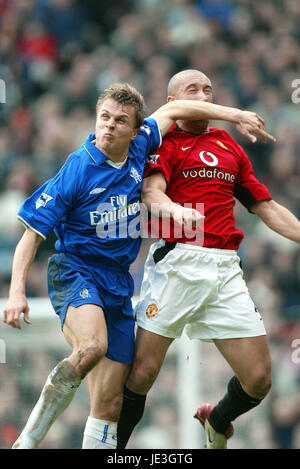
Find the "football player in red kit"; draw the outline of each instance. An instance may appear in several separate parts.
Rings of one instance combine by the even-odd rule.
[[[200,406],[195,415],[204,427],[207,437],[207,448],[227,448],[227,440],[233,433],[232,421],[242,414],[257,406],[267,394],[271,385],[271,364],[268,344],[263,321],[250,296],[244,280],[237,251],[244,234],[235,227],[233,209],[236,198],[251,212],[261,218],[270,228],[293,241],[300,242],[300,223],[292,213],[274,201],[266,187],[256,178],[247,155],[225,130],[209,127],[207,121],[178,121],[164,138],[162,146],[150,156],[145,170],[142,200],[152,214],[165,219],[171,217],[182,225],[197,224],[197,204],[201,203],[203,207],[204,222],[191,232],[184,230],[182,237],[172,233],[165,236],[163,231],[159,233],[160,240],[151,246],[146,263],[140,298],[136,308],[138,328],[134,363],[124,391],[124,402],[118,432],[118,448],[125,447],[131,432],[143,413],[147,393],[156,379],[169,346],[185,330],[189,338],[213,341],[235,374],[229,382],[226,394],[215,407],[207,404]],[[186,70],[173,76],[169,83],[168,100],[181,99],[196,99],[212,102],[212,87],[209,78],[197,70]]]
[[[193,235],[187,227],[183,230],[177,227],[177,231],[182,233],[180,241],[174,232],[173,220],[168,220],[163,218],[158,236],[169,242],[179,241],[185,243],[200,244],[205,247],[223,249],[237,250],[243,238],[243,232],[236,228],[233,210],[235,202],[234,197],[249,209],[254,204],[259,201],[270,200],[271,196],[265,186],[258,181],[254,174],[251,163],[243,150],[230,136],[225,130],[209,127],[203,134],[195,135],[183,130],[175,124],[165,137],[162,146],[152,155],[148,157],[144,177],[152,176],[144,182],[144,196],[148,190],[154,191],[157,184],[165,186],[166,194],[172,202],[180,205],[174,209],[180,211],[180,206],[195,208],[203,206],[205,219],[204,236],[200,236],[200,227]],[[162,198],[149,200],[154,212],[157,203],[157,210],[161,209]],[[149,231],[156,235],[155,217],[149,221]],[[169,212],[165,209],[165,218]],[[166,199],[166,205],[170,202]],[[170,233],[168,237],[168,228]]]

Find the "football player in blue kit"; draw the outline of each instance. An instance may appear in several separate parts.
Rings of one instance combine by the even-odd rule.
[[[15,328],[21,328],[19,315],[24,314],[24,321],[29,324],[29,309],[25,293],[27,274],[39,244],[54,229],[57,239],[55,245],[56,253],[48,261],[48,289],[53,308],[60,318],[63,334],[72,348],[71,354],[55,366],[49,375],[40,396],[21,434],[12,447],[16,449],[36,449],[53,423],[69,404],[82,380],[87,376],[90,394],[91,408],[84,432],[83,449],[116,448],[117,425],[122,404],[122,391],[132,362],[134,349],[134,323],[131,299],[133,292],[133,281],[129,273],[130,264],[135,260],[140,247],[139,220],[142,179],[146,156],[160,145],[162,137],[177,119],[221,119],[234,123],[239,131],[252,141],[256,140],[255,134],[268,139],[263,120],[254,113],[198,101],[174,101],[161,107],[150,117],[145,119],[145,107],[143,97],[128,84],[114,84],[103,93],[97,101],[95,133],[90,135],[80,148],[69,156],[56,176],[42,185],[34,194],[25,201],[18,214],[26,229],[15,251],[8,301],[4,309],[4,322]],[[202,216],[193,209],[178,207],[181,216],[198,224]]]

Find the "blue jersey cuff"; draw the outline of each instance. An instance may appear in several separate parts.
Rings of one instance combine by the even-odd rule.
[[[23,225],[27,228],[29,228],[39,235],[45,240],[46,240],[46,236],[38,230],[36,229],[28,223],[25,219],[18,215],[17,217],[18,221],[19,219]]]

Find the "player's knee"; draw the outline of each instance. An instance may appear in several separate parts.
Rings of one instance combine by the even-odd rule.
[[[155,380],[159,370],[159,367],[156,362],[152,357],[142,358],[136,357],[132,369],[127,381],[127,386],[134,392],[141,394],[146,394],[149,390]]]
[[[267,371],[263,370],[258,370],[257,372],[252,375],[247,384],[247,387],[246,392],[251,396],[258,399],[263,399],[268,393],[271,387],[272,383],[271,373]]]
[[[75,360],[75,366],[82,376],[83,377],[92,369],[107,352],[107,344],[102,342],[98,340],[92,340],[87,343],[82,343],[74,350],[72,354]]]

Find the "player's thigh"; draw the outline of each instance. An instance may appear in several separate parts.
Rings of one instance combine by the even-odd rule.
[[[164,360],[167,351],[174,339],[165,337],[146,330],[139,327],[137,331],[135,349],[134,360],[130,374],[127,381],[127,386],[134,392],[142,394],[146,394],[149,390],[154,382],[159,372]]]
[[[263,388],[268,388],[271,380],[271,361],[269,347],[266,334],[261,336],[231,339],[215,339],[214,342],[218,349],[224,357],[235,373],[238,377],[245,391],[249,391],[250,394],[260,387],[263,392]]]
[[[106,353],[107,347],[107,332],[106,323],[103,310],[100,306],[93,304],[83,304],[82,306],[74,307],[69,305],[67,311],[63,327],[63,332],[67,341],[72,347],[74,352],[83,353],[87,350],[89,350],[96,355],[98,355],[98,359]]]
[[[87,377],[90,395],[91,405],[91,417],[105,419],[116,421],[118,420],[121,409],[123,397],[123,388],[130,370],[130,365],[125,363],[114,361],[107,358],[103,357],[93,369],[89,373]]]

